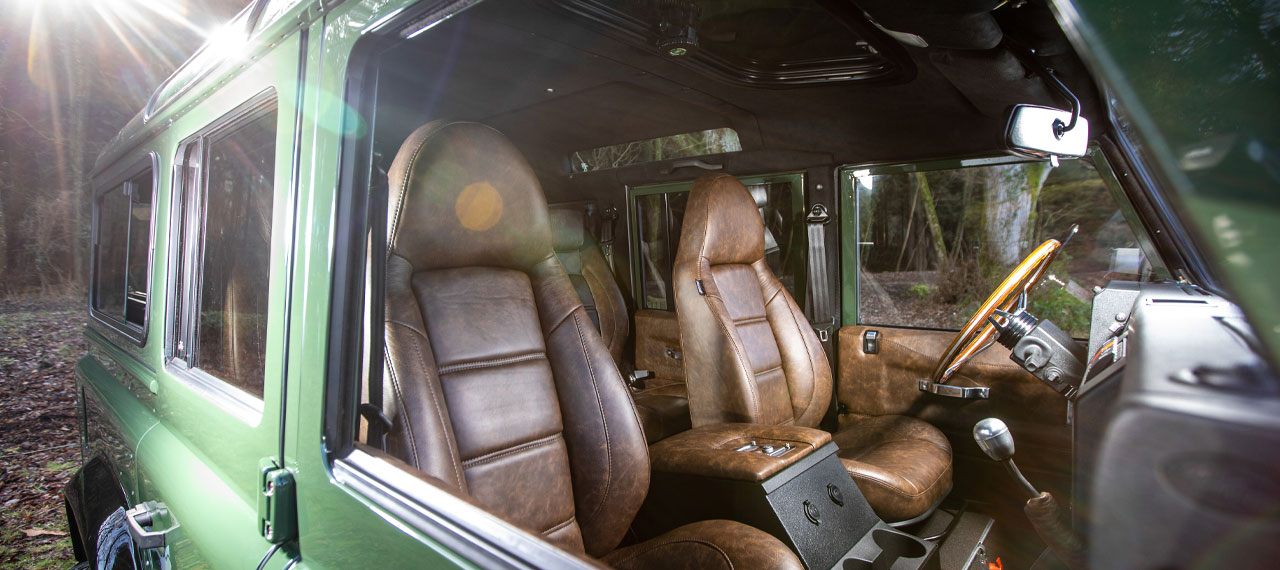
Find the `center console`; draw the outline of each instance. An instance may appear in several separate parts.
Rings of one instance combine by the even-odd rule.
[[[837,448],[826,431],[799,427],[746,424],[721,424],[697,427],[658,442],[649,448],[653,473],[649,493],[634,526],[642,538],[648,538],[687,523],[712,519],[736,520],[770,533],[791,547],[810,570],[837,568],[849,570],[938,568],[934,544],[890,528],[875,515],[836,455]]]

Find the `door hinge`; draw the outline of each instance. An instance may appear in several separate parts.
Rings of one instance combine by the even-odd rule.
[[[274,458],[265,458],[260,461],[260,493],[258,499],[259,529],[262,536],[271,544],[281,544],[297,537],[297,521],[296,488],[293,475],[289,469],[280,467]]]

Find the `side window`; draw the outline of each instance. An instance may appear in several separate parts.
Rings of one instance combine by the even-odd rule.
[[[91,301],[93,310],[98,316],[118,325],[137,340],[142,340],[146,321],[149,287],[150,255],[152,244],[151,222],[154,167],[149,159],[147,167],[119,184],[109,187],[97,194],[93,203],[95,220],[94,251]]]
[[[1064,239],[1074,223],[1080,227],[1030,297],[1028,310],[1039,317],[1048,318],[1075,337],[1087,337],[1094,288],[1114,279],[1147,281],[1165,275],[1161,264],[1145,255],[1133,230],[1093,164],[1084,159],[1068,161],[1056,169],[1043,162],[999,163],[957,168],[891,167],[843,171],[846,203],[857,194],[857,323],[958,330],[993,289],[1029,251],[1048,238]]]
[[[268,317],[270,251],[277,114],[274,102],[194,140],[184,146],[181,196],[174,201],[184,208],[174,241],[183,245],[175,271],[174,332],[169,353],[188,367],[197,368],[258,398],[262,398]]]
[[[691,183],[679,183],[636,188],[633,192],[633,235],[637,305],[643,309],[674,310],[671,275]],[[803,179],[801,175],[781,175],[741,179],[755,200],[765,226],[765,258],[769,266],[798,304],[803,305],[807,239],[804,223]]]

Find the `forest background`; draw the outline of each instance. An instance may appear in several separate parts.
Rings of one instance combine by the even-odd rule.
[[[0,0],[0,298],[67,297],[82,298],[88,282],[91,188],[88,182],[95,160],[102,148],[142,107],[155,88],[213,32],[247,4],[247,0]]]

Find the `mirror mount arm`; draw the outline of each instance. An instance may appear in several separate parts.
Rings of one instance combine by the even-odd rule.
[[[1069,122],[1064,123],[1059,119],[1055,119],[1053,127],[1055,137],[1061,139],[1066,132],[1070,131],[1076,127],[1080,113],[1081,102],[1052,71],[1041,64],[1035,55],[1034,51],[1006,37],[1002,43],[1005,48],[1044,80],[1051,88],[1069,102],[1071,116]]]

